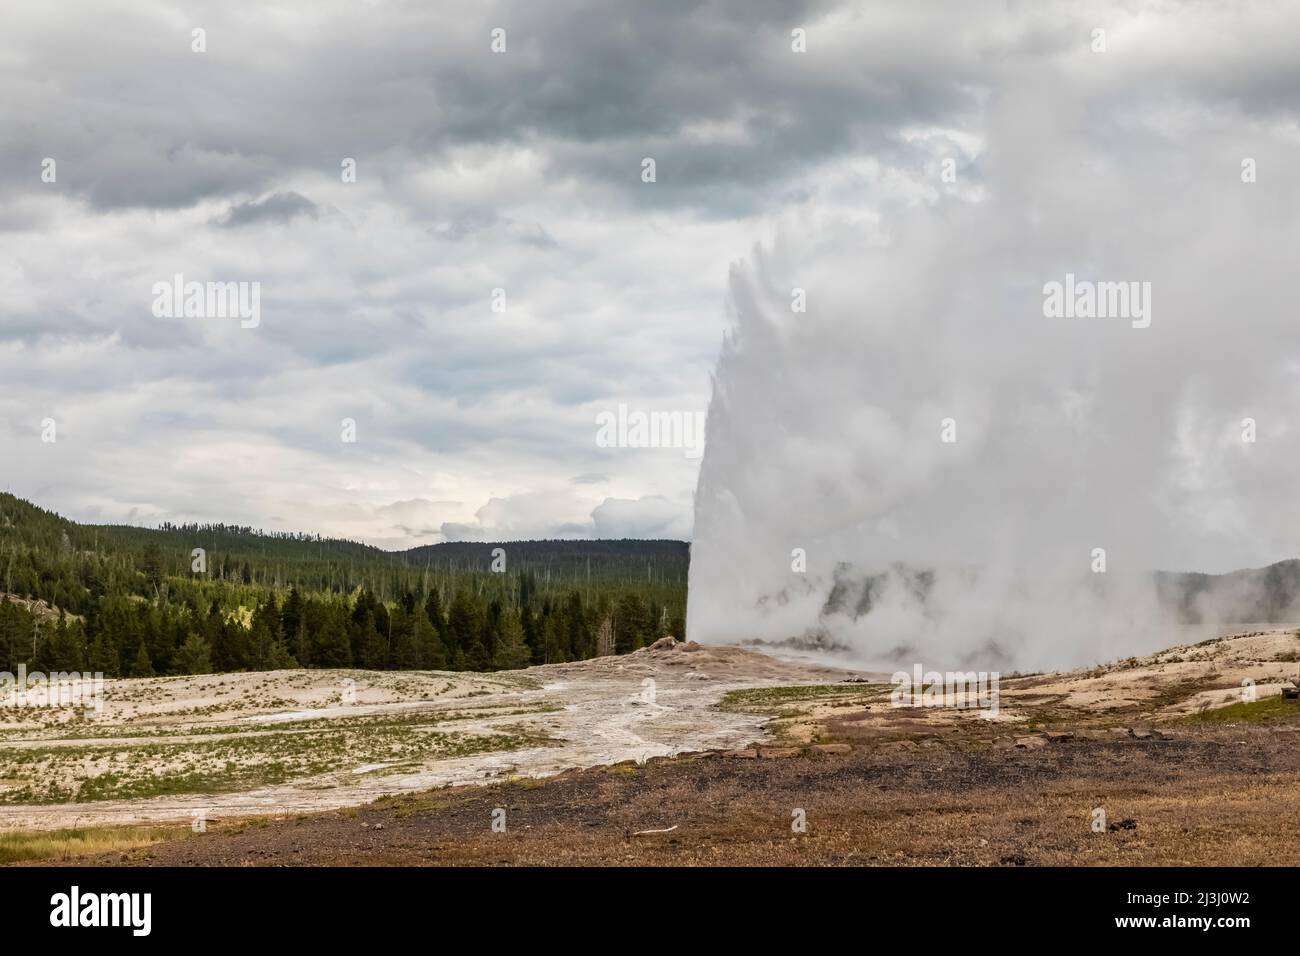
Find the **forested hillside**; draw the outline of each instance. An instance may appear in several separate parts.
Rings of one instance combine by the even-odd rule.
[[[552,541],[442,544],[393,553],[355,542],[221,525],[163,526],[157,529],[77,524],[10,495],[0,497],[0,670],[81,671],[101,671],[110,677],[292,667],[358,667],[380,669],[502,669],[630,651],[665,634],[682,635],[689,546],[677,541]]]

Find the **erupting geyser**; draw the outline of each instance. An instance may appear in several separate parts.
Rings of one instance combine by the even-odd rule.
[[[1012,100],[993,98],[982,121],[985,146],[952,186],[940,186],[937,156],[917,156],[913,169],[863,180],[871,213],[811,202],[731,275],[731,320],[715,381],[697,497],[687,631],[697,641],[791,641],[842,650],[859,662],[1009,670],[1064,667],[1141,653],[1194,637],[1158,593],[1154,569],[1218,572],[1300,556],[1300,497],[1294,493],[1300,396],[1300,338],[1289,295],[1298,217],[1267,210],[1226,151],[1223,169],[1211,169],[1158,126],[1158,108],[1115,112],[1049,90],[1046,78]],[[1060,307],[1062,276],[1091,295]],[[1135,288],[1145,301],[1125,304],[1120,296]],[[1295,186],[1278,184],[1294,206]],[[1208,626],[1216,609],[1199,607]]]

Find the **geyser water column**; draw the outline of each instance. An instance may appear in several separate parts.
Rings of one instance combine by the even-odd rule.
[[[1158,604],[1149,571],[1161,569],[1216,572],[1300,555],[1298,496],[1293,493],[1300,403],[1300,337],[1287,303],[1297,218],[1275,214],[1240,182],[1235,162],[1220,168],[1183,149],[1176,136],[1078,103],[1057,115],[1042,107],[1048,84],[990,104],[981,159],[960,171],[967,188],[933,189],[931,163],[862,183],[871,214],[809,204],[731,273],[729,330],[718,365],[697,492],[687,634],[703,642],[791,641],[841,650],[856,662],[1006,670],[1072,666],[1149,651],[1189,637]],[[1031,142],[1008,117],[1028,114],[1042,122]],[[1272,186],[1295,204],[1297,188],[1289,181]],[[1067,276],[1074,308],[1057,309]],[[1242,440],[1247,417],[1257,423],[1257,440]],[[891,191],[887,184],[910,175],[917,181]]]

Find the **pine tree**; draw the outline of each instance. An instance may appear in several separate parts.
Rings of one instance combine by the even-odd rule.
[[[141,566],[147,582],[156,594],[162,583],[164,575],[163,568],[163,559],[161,548],[155,543],[149,543],[144,552]]]
[[[142,638],[131,667],[130,677],[154,677],[154,669],[148,653],[147,646]]]
[[[421,666],[420,662],[421,654],[416,638],[413,613],[417,606],[412,596],[410,603],[411,611],[406,610],[406,602],[391,615],[393,636],[391,654],[391,666],[398,669],[415,669]],[[419,614],[423,615],[423,610],[419,609]]]
[[[615,625],[616,649],[618,653],[626,653],[646,646],[652,630],[651,623],[646,605],[637,594],[625,594],[619,601],[616,608]]]
[[[448,616],[447,628],[442,633],[444,643],[457,662],[466,659],[460,655],[469,655],[469,646],[473,643],[479,643],[479,632],[480,626],[478,610],[473,598],[466,589],[457,593],[453,599]],[[485,657],[485,651],[480,654]]]
[[[424,669],[441,670],[448,668],[448,658],[446,650],[437,630],[421,612],[415,620],[414,631],[414,639],[419,651],[419,666]]]
[[[325,606],[319,617],[319,628],[308,628],[311,641],[309,656],[311,666],[330,668],[346,668],[352,666],[351,650],[345,617],[334,608]]]
[[[17,662],[27,659],[23,651],[24,638],[30,639],[34,623],[27,612],[9,599],[7,595],[0,602],[0,658],[4,663],[3,670],[13,674],[17,669]]]
[[[99,633],[92,641],[88,653],[88,671],[93,674],[102,674],[107,677],[117,677],[121,675],[120,663],[115,647]]]
[[[174,660],[178,673],[185,674],[205,674],[211,672],[211,649],[209,644],[202,636],[196,633],[190,633],[174,656]]]
[[[289,646],[294,646],[300,636],[303,623],[303,599],[296,586],[291,589],[281,614],[281,632]]]
[[[490,669],[490,658],[485,643],[480,635],[476,635],[465,649],[463,654],[464,670],[479,671],[486,671]]]
[[[85,651],[79,625],[71,628],[61,612],[50,647],[50,668],[52,673],[63,672],[80,672],[85,669]]]
[[[517,616],[508,612],[501,618],[500,629],[492,664],[495,669],[505,670],[526,667],[531,663],[531,650],[524,641],[522,628]]]
[[[425,604],[425,611],[428,620],[440,637],[443,635],[446,622],[439,590],[435,586],[427,596]]]

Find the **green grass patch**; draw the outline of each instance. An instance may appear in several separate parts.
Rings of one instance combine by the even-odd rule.
[[[166,795],[230,792],[318,777],[372,763],[407,765],[478,754],[554,745],[555,739],[521,726],[508,726],[484,733],[450,733],[425,725],[396,720],[377,722],[356,721],[318,722],[311,733],[285,730],[230,739],[136,744],[98,743],[81,747],[37,747],[0,751],[0,802],[22,804],[140,799]]]
[[[742,689],[726,693],[718,705],[721,710],[732,712],[767,712],[776,709],[789,716],[788,705],[795,703],[815,703],[829,700],[859,698],[866,700],[877,700],[888,694],[891,684],[854,683],[850,684],[805,685]]]
[[[1251,702],[1240,702],[1186,716],[1181,720],[1209,724],[1224,724],[1229,723],[1294,721],[1300,719],[1300,701],[1286,700],[1279,695]]]

